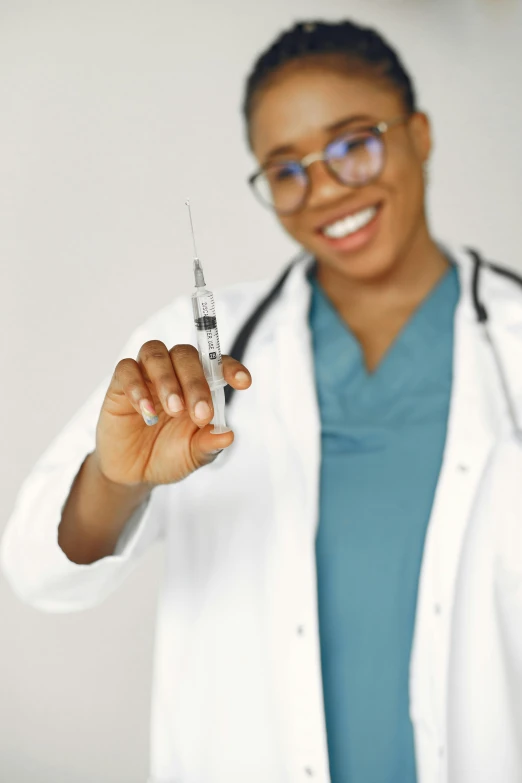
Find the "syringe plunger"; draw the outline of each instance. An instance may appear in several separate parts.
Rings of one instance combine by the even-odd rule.
[[[211,393],[214,410],[214,416],[212,420],[213,428],[210,433],[217,434],[221,434],[230,431],[230,428],[226,425],[225,414],[225,400],[224,387],[222,386],[212,390]]]

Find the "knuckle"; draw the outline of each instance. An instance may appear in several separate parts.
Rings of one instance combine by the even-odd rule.
[[[173,357],[180,360],[191,358],[193,358],[197,351],[195,347],[189,344],[177,344],[172,348],[170,352]]]
[[[148,340],[142,347],[140,351],[140,356],[143,361],[148,361],[151,359],[155,359],[164,358],[167,352],[165,344],[158,340]]]
[[[124,358],[120,360],[119,360],[116,366],[116,371],[120,371],[132,368],[135,364],[134,360],[130,358]]]
[[[134,372],[138,369],[135,360],[128,358],[122,358],[117,364],[114,371],[114,376],[117,378],[123,378]]]

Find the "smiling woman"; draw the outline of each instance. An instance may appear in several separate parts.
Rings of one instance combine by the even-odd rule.
[[[423,544],[443,453],[450,396],[454,312],[458,301],[458,280],[446,256],[430,236],[425,215],[423,168],[431,150],[429,118],[417,110],[413,85],[397,55],[376,32],[345,22],[338,24],[301,24],[284,34],[257,63],[248,83],[244,109],[251,148],[260,168],[249,180],[260,199],[274,210],[283,228],[315,258],[309,277],[313,291],[309,318],[313,342],[316,389],[321,411],[321,468],[320,517],[316,545],[317,586],[324,703],[332,781],[413,781],[416,775],[407,686],[415,603]],[[438,343],[425,367],[423,361],[432,323],[438,324]],[[415,473],[415,489],[406,479]]]
[[[413,84],[397,55],[376,32],[345,22],[335,26],[324,23],[302,24],[283,34],[259,60],[248,81],[244,107],[251,147],[261,167],[249,180],[258,196],[276,212],[282,225],[295,240],[313,254],[318,262],[317,276],[324,290],[361,342],[368,368],[375,368],[412,312],[448,269],[448,261],[429,234],[424,207],[424,168],[431,146],[428,116],[417,110]],[[364,300],[370,290],[373,303],[379,291],[382,315],[389,313],[384,340],[381,322],[378,334],[373,334],[368,320],[374,320]],[[402,302],[389,300],[398,295]]]
[[[256,63],[247,84],[244,108],[250,146],[260,166],[249,181],[259,201],[273,210],[281,225],[314,259],[307,273],[312,292],[309,314],[317,396],[321,422],[321,456],[318,528],[315,543],[318,617],[325,717],[331,781],[388,781],[410,783],[436,771],[420,757],[421,742],[417,731],[417,760],[410,714],[409,671],[424,540],[441,471],[453,385],[454,320],[460,296],[460,282],[453,259],[430,235],[425,208],[425,172],[432,145],[428,115],[418,110],[413,83],[396,53],[378,33],[346,21],[339,24],[303,23],[282,34]]]

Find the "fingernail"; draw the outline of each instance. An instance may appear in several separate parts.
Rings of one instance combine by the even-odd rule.
[[[216,455],[222,452],[225,449],[217,449],[219,450],[214,450],[209,452],[210,454],[215,455]]]
[[[246,383],[250,380],[248,374],[243,371],[239,371],[235,374],[235,378],[238,382],[242,383]]]
[[[196,418],[202,420],[207,418],[210,414],[210,408],[206,401],[199,401],[195,406],[194,410]]]
[[[183,408],[183,402],[178,394],[173,393],[168,396],[167,401],[167,406],[172,413],[176,413],[180,412]]]
[[[158,415],[157,415],[154,407],[150,401],[145,399],[142,399],[139,404],[140,409],[144,420],[147,426],[151,426],[155,425],[158,421]]]

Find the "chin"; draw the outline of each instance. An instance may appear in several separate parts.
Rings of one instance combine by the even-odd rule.
[[[395,266],[395,255],[388,250],[379,252],[377,248],[373,250],[369,248],[359,253],[348,253],[336,252],[326,256],[323,252],[320,256],[316,251],[312,251],[315,255],[324,265],[348,278],[362,282],[366,281],[370,282],[385,277],[392,272]]]

